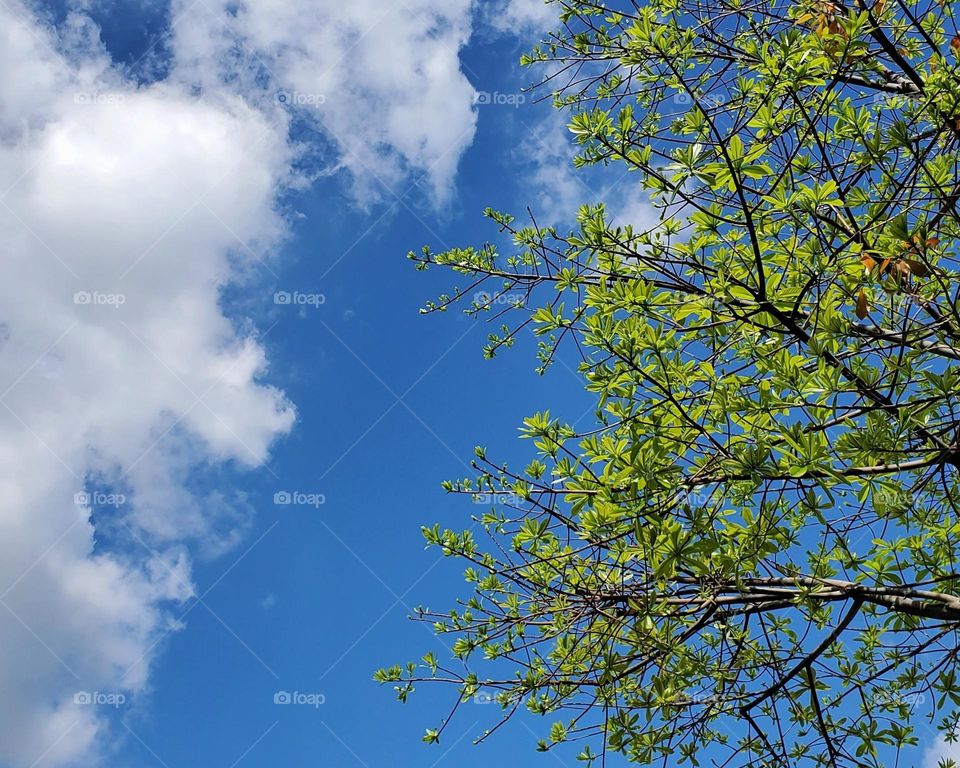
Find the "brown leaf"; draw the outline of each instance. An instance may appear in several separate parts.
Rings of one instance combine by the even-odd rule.
[[[904,277],[904,278],[910,276],[911,270],[906,262],[911,261],[908,259],[903,259],[893,264],[893,270],[897,279]]]
[[[924,277],[929,274],[929,268],[924,263],[914,259],[904,259],[903,261],[906,265],[911,273],[918,277]]]
[[[857,317],[862,320],[866,318],[869,314],[869,304],[865,292],[861,289],[857,298],[856,313]]]

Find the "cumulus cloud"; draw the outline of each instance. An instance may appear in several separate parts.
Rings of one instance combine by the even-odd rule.
[[[459,51],[469,38],[471,26],[471,0],[406,0],[392,3],[381,0],[261,0],[234,8],[232,0],[198,3],[175,0],[173,48],[177,66],[175,76],[207,90],[241,86],[248,95],[259,91],[262,99],[278,101],[333,142],[337,150],[337,167],[349,172],[358,200],[395,199],[408,175],[423,179],[425,191],[438,203],[449,199],[459,157],[473,140],[476,122],[472,88],[460,69]]]
[[[537,39],[546,37],[547,33],[557,25],[560,8],[556,3],[548,3],[544,0],[508,0],[495,4],[488,17],[491,25],[498,31],[524,37],[533,36]]]
[[[924,752],[923,764],[924,768],[940,768],[940,766],[952,764],[960,765],[960,742],[948,743],[943,736],[938,736],[934,742]]]
[[[104,729],[96,707],[83,704],[82,692],[105,691],[130,696],[146,687],[153,646],[176,625],[174,607],[191,596],[190,541],[202,541],[214,551],[230,545],[247,518],[244,500],[224,494],[201,499],[187,490],[190,477],[202,464],[228,462],[254,467],[265,461],[271,441],[291,428],[295,413],[280,392],[262,382],[267,364],[261,343],[239,332],[220,307],[220,291],[284,233],[273,204],[290,162],[283,127],[234,95],[198,100],[171,83],[136,89],[116,77],[84,18],[72,16],[58,33],[39,25],[23,8],[0,5],[0,232],[4,253],[0,268],[0,594],[0,762],[14,766],[61,766],[94,754]],[[104,531],[112,526],[117,547],[103,545]]]
[[[246,498],[227,489],[201,494],[195,479],[205,468],[227,464],[256,469],[266,461],[271,444],[293,427],[294,408],[269,382],[264,343],[223,310],[221,293],[239,281],[260,281],[288,227],[276,207],[279,192],[309,178],[298,167],[305,143],[327,142],[330,169],[342,171],[361,203],[387,198],[416,178],[436,204],[449,199],[459,156],[472,141],[476,118],[471,87],[460,71],[458,53],[470,34],[470,0],[409,0],[387,9],[379,0],[331,1],[271,0],[247,4],[172,1],[168,64],[162,81],[139,85],[123,77],[99,42],[98,27],[83,13],[71,13],[54,29],[18,1],[0,4],[0,233],[4,251],[0,266],[0,609],[0,765],[47,768],[96,760],[108,729],[95,707],[76,701],[78,693],[100,691],[132,697],[148,688],[151,661],[192,593],[191,557],[222,554],[244,536],[251,514]]]
[[[577,149],[567,125],[569,114],[564,112],[551,112],[548,116],[533,124],[526,124],[527,136],[519,146],[516,155],[517,163],[528,166],[529,189],[534,202],[531,206],[541,224],[558,226],[562,229],[573,223],[580,205],[603,202],[613,223],[620,226],[632,225],[635,231],[645,231],[656,227],[660,221],[660,211],[651,203],[647,192],[637,185],[636,176],[626,171],[622,165],[614,164],[597,173],[575,168],[572,161]]]

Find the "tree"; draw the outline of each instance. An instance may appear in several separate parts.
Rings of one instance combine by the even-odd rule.
[[[454,664],[427,653],[422,662],[379,671],[404,700],[421,680],[454,685],[458,703],[484,690],[496,696],[506,721],[523,707],[555,721],[540,747],[578,740],[587,766],[615,751],[640,764],[891,766],[902,749],[932,741],[935,730],[954,742],[960,709],[960,567],[960,402],[960,283],[956,278],[960,231],[960,46],[953,3],[921,0],[659,0],[625,3],[561,0],[559,27],[529,57],[558,108],[568,112],[579,165],[625,166],[658,206],[662,220],[650,231],[612,225],[603,204],[583,208],[569,234],[488,210],[510,247],[504,256],[495,245],[410,255],[422,269],[441,264],[459,274],[460,287],[425,308],[437,312],[462,301],[468,311],[504,321],[485,351],[492,356],[528,327],[539,337],[541,368],[569,348],[578,354],[586,389],[597,397],[597,423],[582,433],[545,411],[524,421],[535,455],[521,472],[476,453],[477,476],[445,484],[452,494],[493,494],[494,505],[476,521],[488,536],[425,527],[426,541],[465,563],[473,594],[450,613],[419,613],[453,640]],[[497,297],[519,291],[524,297],[505,307]],[[490,292],[469,302],[478,285]]]

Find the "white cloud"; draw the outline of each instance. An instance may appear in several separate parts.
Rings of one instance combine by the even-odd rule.
[[[631,225],[636,233],[643,232],[656,228],[661,222],[661,212],[651,203],[647,191],[637,184],[638,176],[632,175],[621,179],[612,194],[613,204],[610,208],[612,222],[619,226]],[[670,211],[676,215],[676,206]]]
[[[516,153],[517,161],[530,166],[528,187],[534,202],[531,207],[541,225],[557,225],[562,231],[573,224],[580,205],[604,202],[611,222],[620,226],[632,225],[636,232],[649,230],[657,226],[660,220],[660,213],[650,201],[648,193],[637,184],[638,176],[627,172],[622,164],[615,163],[596,173],[574,168],[572,160],[578,149],[567,127],[569,114],[565,112],[551,112],[547,117],[528,129],[528,134]]]
[[[0,5],[0,232],[4,251],[0,268],[0,564],[0,765],[47,768],[97,759],[107,731],[95,708],[74,703],[75,693],[94,690],[134,696],[148,687],[151,661],[191,593],[191,553],[220,554],[242,538],[251,518],[246,499],[228,491],[199,495],[192,480],[204,467],[228,463],[255,468],[266,460],[271,443],[292,428],[295,412],[282,393],[264,382],[267,362],[262,344],[225,315],[219,299],[224,286],[264,277],[262,264],[288,229],[275,208],[278,190],[304,181],[291,170],[302,147],[289,140],[290,121],[305,121],[337,151],[329,162],[347,172],[360,202],[392,197],[379,180],[402,192],[411,175],[425,177],[424,190],[438,203],[449,198],[458,160],[472,140],[476,118],[471,87],[460,71],[458,53],[470,33],[470,0],[407,0],[389,9],[379,0],[345,3],[268,0],[242,5],[174,1],[170,73],[164,81],[140,88],[121,77],[100,45],[95,24],[78,12],[52,30],[18,3]],[[125,496],[96,514],[76,494],[86,487]],[[281,105],[273,96],[281,89],[303,103]]]
[[[488,14],[489,22],[495,29],[503,33],[508,33],[521,37],[531,37],[538,40],[547,36],[548,32],[557,26],[560,9],[557,4],[548,3],[543,0],[507,0],[494,5]]]
[[[943,736],[938,736],[935,742],[925,750],[924,755],[923,764],[924,768],[939,768],[943,761],[953,761],[956,765],[960,765],[960,742],[956,742],[951,744],[946,742]]]
[[[0,7],[0,64],[5,72],[0,100],[0,237],[5,247],[0,274],[0,587],[0,762],[14,766],[59,766],[94,754],[104,729],[95,707],[74,703],[78,691],[132,693],[145,689],[154,643],[175,626],[172,608],[192,593],[186,544],[194,539],[215,550],[229,545],[247,518],[243,498],[196,497],[185,483],[203,463],[233,461],[249,467],[263,463],[272,440],[291,428],[294,412],[279,391],[260,382],[267,363],[260,343],[239,333],[219,307],[219,293],[258,252],[266,253],[284,230],[273,204],[290,159],[282,128],[234,96],[197,101],[176,86],[162,84],[138,90],[119,82],[96,47],[82,52],[84,21],[71,18],[68,38],[57,39],[19,9],[16,15],[5,6]],[[106,487],[127,496],[98,528],[78,491]],[[108,531],[126,544],[111,549],[101,542]],[[56,52],[65,45],[73,62]]]
[[[473,140],[476,122],[472,88],[460,69],[459,51],[470,35],[471,0],[351,0],[259,0],[232,10],[231,0],[198,4],[177,0],[175,4],[174,48],[177,66],[174,76],[207,89],[235,88],[238,81],[250,95],[259,89],[266,101],[281,96],[297,115],[318,127],[338,147],[340,167],[349,171],[359,200],[395,199],[384,183],[401,196],[407,174],[426,178],[425,190],[439,203],[449,199],[459,157]]]

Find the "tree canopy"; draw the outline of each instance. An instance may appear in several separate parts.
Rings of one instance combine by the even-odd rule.
[[[452,494],[492,494],[493,503],[467,531],[424,527],[426,541],[465,563],[470,593],[453,611],[419,613],[453,642],[454,660],[428,653],[421,661],[377,672],[405,700],[421,681],[446,681],[458,703],[486,690],[499,700],[504,722],[522,709],[549,716],[541,748],[573,741],[588,766],[615,752],[638,764],[760,766],[891,766],[900,750],[958,738],[960,623],[960,401],[960,286],[957,257],[960,240],[960,47],[954,3],[935,0],[656,0],[614,3],[559,0],[557,28],[524,60],[539,72],[539,89],[567,114],[578,166],[619,166],[655,203],[661,218],[651,229],[614,225],[603,203],[585,206],[568,232],[488,210],[503,243],[410,254],[420,269],[443,265],[457,273],[457,288],[426,306],[430,312],[457,305],[498,322],[486,351],[492,355],[529,330],[538,336],[542,369],[567,347],[577,354],[585,387],[596,399],[596,423],[579,432],[546,409],[523,423],[532,454],[525,469],[509,467],[477,448],[475,476],[446,483]],[[506,307],[497,297],[521,295]]]

